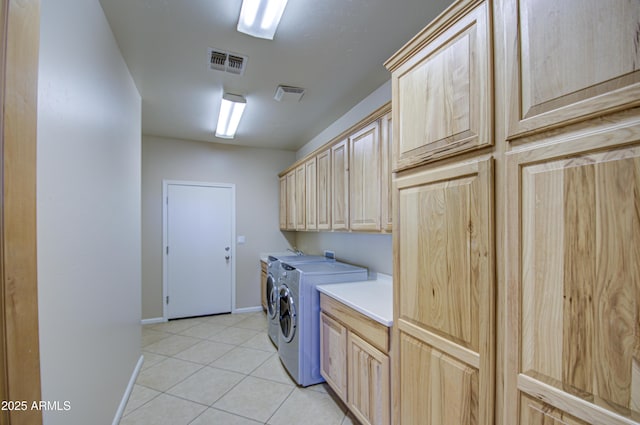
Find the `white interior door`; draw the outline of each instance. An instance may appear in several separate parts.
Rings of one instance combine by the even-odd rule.
[[[233,187],[181,184],[166,184],[166,244],[165,251],[167,284],[166,313],[167,319],[231,312],[232,308],[232,281]]]

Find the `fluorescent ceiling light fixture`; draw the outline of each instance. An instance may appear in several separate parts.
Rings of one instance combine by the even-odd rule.
[[[239,31],[255,37],[272,40],[273,39],[288,0],[243,0],[239,19],[237,29]]]
[[[215,136],[220,138],[224,138],[233,139],[237,129],[244,110],[246,105],[246,99],[242,96],[226,93],[224,93],[221,104]]]

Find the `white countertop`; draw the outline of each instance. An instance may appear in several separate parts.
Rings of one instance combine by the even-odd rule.
[[[319,285],[316,288],[321,292],[348,306],[370,318],[388,327],[392,326],[393,320],[393,286],[391,276],[378,274],[375,279],[365,281],[335,284]]]

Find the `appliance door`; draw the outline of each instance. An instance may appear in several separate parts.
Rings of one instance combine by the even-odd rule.
[[[276,319],[278,303],[278,289],[273,274],[269,273],[266,284],[267,304],[267,312],[269,320],[273,320]]]
[[[293,339],[296,333],[297,323],[297,313],[295,304],[292,293],[286,284],[281,284],[279,291],[279,312],[280,310],[279,318],[281,335],[284,343],[290,343]]]

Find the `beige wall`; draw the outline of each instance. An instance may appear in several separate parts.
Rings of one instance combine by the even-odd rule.
[[[246,236],[245,244],[236,246],[236,309],[256,307],[260,305],[260,271],[259,256],[260,252],[281,251],[290,246],[283,233],[279,231],[279,195],[278,172],[294,162],[295,153],[291,151],[238,147],[233,145],[170,139],[152,136],[143,136],[142,153],[142,319],[162,318],[162,179],[228,183],[236,184],[236,236]]]
[[[48,425],[76,425],[112,423],[140,357],[140,269],[141,99],[97,0],[58,0],[41,2],[41,26],[38,91],[37,160],[38,299],[41,365],[42,400],[62,403],[68,400],[70,411],[43,410],[44,423]]]
[[[392,251],[392,236],[388,234],[377,234],[332,232],[297,232],[297,248],[308,254],[323,254],[325,250],[334,251],[337,260],[366,267],[371,271],[391,275],[393,270]]]

